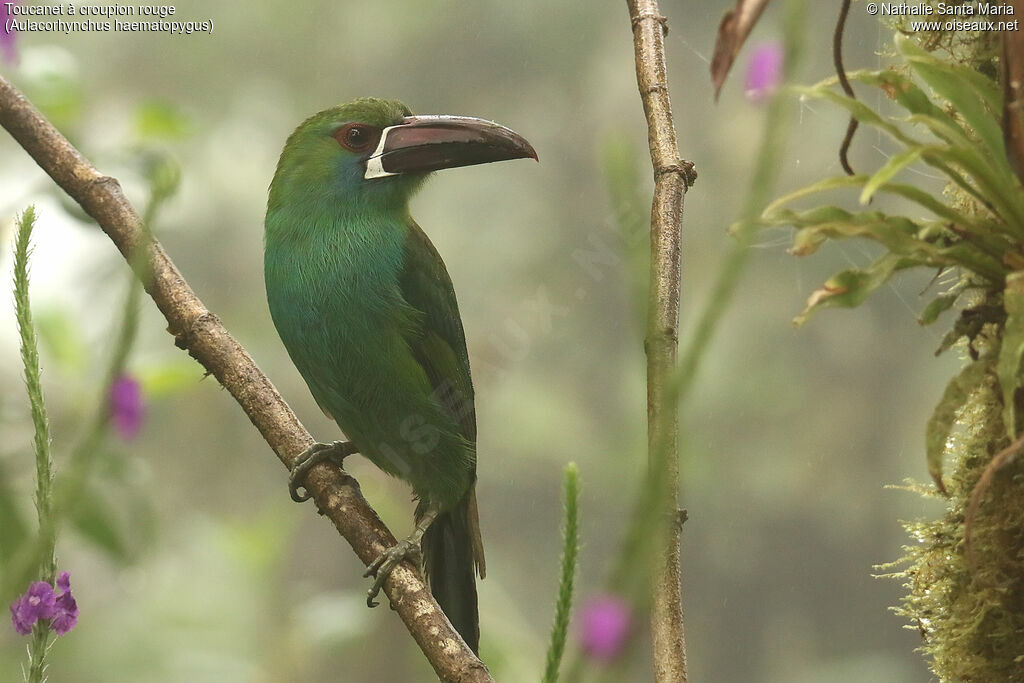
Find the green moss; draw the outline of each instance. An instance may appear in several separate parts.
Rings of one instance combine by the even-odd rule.
[[[896,612],[908,618],[922,636],[922,651],[929,657],[932,670],[942,681],[1024,681],[1024,468],[1019,460],[997,473],[972,523],[969,555],[965,550],[965,511],[976,483],[994,454],[1007,445],[1001,418],[1001,393],[993,370],[987,373],[958,415],[955,432],[947,444],[947,457],[951,465],[946,484],[949,494],[947,512],[941,519],[905,524],[916,543],[905,548],[907,569],[894,575],[903,578],[909,593]],[[994,360],[995,354],[990,352],[985,356]]]
[[[978,1],[925,0],[914,4],[918,6],[931,6],[933,13],[929,16],[904,16],[892,17],[888,24],[894,30],[915,38],[922,47],[931,52],[937,52],[947,60],[969,66],[987,75],[995,81],[1000,50],[1000,31],[966,31],[962,30],[912,31],[913,23],[919,21],[938,21],[957,20],[970,21],[978,16],[979,12],[975,8],[975,14],[970,16],[939,15],[939,4],[948,7],[952,5],[987,5],[992,6],[1006,4],[1002,1]]]
[[[933,672],[943,681],[1024,681],[1024,456],[996,472],[970,524],[968,547],[965,517],[975,486],[994,456],[1009,444],[1003,420],[1003,394],[995,368],[1006,320],[1001,291],[981,286],[974,291],[975,300],[964,312],[952,337],[965,336],[970,354],[988,364],[984,377],[956,415],[954,430],[945,445],[948,496],[946,514],[939,519],[905,524],[915,543],[905,547],[905,570],[894,575],[903,579],[909,592],[895,612],[907,618],[922,637],[921,651],[928,657]],[[893,26],[912,36],[927,50],[940,53],[944,59],[968,66],[998,81],[999,32],[954,32],[910,33],[910,18],[902,17]],[[945,193],[950,204],[966,216],[984,216],[987,210],[952,184]],[[979,284],[968,270],[964,275],[971,290]],[[985,310],[998,311],[999,316],[969,315]],[[1016,406],[1016,423],[1021,425],[1021,406]],[[925,2],[936,8],[939,0]],[[960,325],[976,320],[977,326]],[[928,495],[939,495],[929,486]]]
[[[850,72],[851,80],[880,88],[912,116],[893,118],[835,92],[832,78],[796,92],[840,104],[862,123],[893,136],[904,148],[871,174],[824,179],[770,203],[757,224],[796,226],[795,254],[811,254],[826,242],[856,238],[876,241],[888,251],[867,268],[841,271],[813,294],[802,317],[824,306],[856,307],[899,271],[914,267],[934,268],[954,285],[934,296],[921,316],[922,323],[933,324],[942,312],[959,306],[960,313],[938,351],[958,347],[973,363],[950,382],[926,427],[927,464],[946,497],[946,513],[939,519],[905,525],[913,539],[895,575],[903,580],[909,592],[897,609],[923,637],[921,649],[941,681],[1024,682],[1024,456],[1001,460],[998,472],[991,467],[994,456],[1008,446],[1008,427],[1018,434],[1024,421],[1024,266],[1024,198],[1018,178],[1003,154],[1001,88],[998,84],[1000,35],[996,32],[911,32],[909,18],[900,18],[892,25],[909,37],[894,39],[895,54],[905,59],[904,70]],[[938,221],[872,211],[853,213],[829,204],[795,211],[789,205],[815,194],[845,188],[861,189],[861,202],[878,192],[901,196],[933,212]],[[923,189],[893,181],[901,171],[920,161],[950,180],[941,199]],[[964,519],[981,476],[989,483],[969,525]],[[939,0],[924,0],[935,10],[928,21],[964,18],[939,15]],[[924,127],[943,144],[921,143],[916,136]],[[936,486],[909,486],[937,498]],[[992,2],[958,3],[975,7]]]

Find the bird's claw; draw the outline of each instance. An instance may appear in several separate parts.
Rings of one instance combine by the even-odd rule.
[[[301,503],[310,498],[310,494],[304,483],[310,469],[317,464],[327,461],[333,462],[341,468],[345,457],[358,451],[352,442],[335,441],[330,443],[315,443],[300,454],[296,459],[291,470],[289,478],[289,492],[293,501]],[[298,492],[300,488],[304,489],[303,493]]]
[[[411,560],[419,566],[421,554],[420,544],[407,538],[384,550],[379,557],[371,563],[363,575],[365,577],[375,576],[375,581],[367,593],[367,606],[372,608],[380,604],[374,600],[380,592],[388,577],[396,566],[403,561]]]

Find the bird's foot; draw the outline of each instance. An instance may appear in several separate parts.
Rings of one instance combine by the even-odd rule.
[[[357,452],[355,445],[351,442],[334,441],[330,443],[315,443],[300,454],[294,462],[289,478],[289,490],[292,500],[300,503],[312,497],[304,483],[310,469],[318,463],[330,461],[342,468],[344,458]],[[303,492],[298,492],[301,487]]]
[[[380,604],[374,600],[381,590],[389,575],[398,564],[408,559],[419,567],[421,563],[421,551],[419,538],[411,537],[400,541],[394,546],[388,548],[372,563],[368,567],[363,577],[375,576],[375,581],[367,593],[367,606],[372,608]]]
[[[407,559],[412,561],[418,567],[422,567],[421,540],[426,530],[438,514],[438,508],[429,506],[418,517],[414,530],[407,538],[388,548],[372,563],[367,567],[364,577],[374,576],[375,580],[367,594],[367,605],[372,608],[379,604],[374,600],[381,590],[388,577],[396,566],[401,562]]]

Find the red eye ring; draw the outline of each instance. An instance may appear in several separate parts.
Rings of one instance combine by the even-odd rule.
[[[358,153],[367,152],[379,139],[380,131],[376,128],[365,124],[351,123],[342,126],[334,133],[334,137],[342,147],[352,152]]]

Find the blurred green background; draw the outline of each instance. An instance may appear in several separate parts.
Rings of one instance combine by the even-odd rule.
[[[553,610],[560,543],[562,468],[574,459],[582,470],[582,551],[577,602],[599,593],[620,542],[646,459],[643,330],[646,238],[628,225],[646,224],[651,183],[627,11],[623,2],[271,2],[181,0],[174,19],[214,20],[213,34],[20,34],[20,63],[2,72],[28,93],[102,170],[118,177],[139,207],[148,197],[138,149],[159,149],[180,163],[183,185],[155,225],[160,239],[196,292],[248,349],[318,440],[339,439],[291,365],[268,316],[262,280],[262,223],[268,184],[286,135],[308,114],[357,96],[399,97],[417,112],[484,116],[508,125],[533,142],[542,162],[498,164],[439,173],[414,202],[413,213],[443,254],[458,292],[478,394],[481,514],[489,571],[481,587],[482,655],[499,681],[538,679]],[[907,540],[898,520],[937,514],[939,505],[885,485],[925,478],[923,424],[959,362],[953,353],[934,359],[943,327],[920,328],[915,320],[930,273],[909,274],[854,313],[826,311],[798,330],[790,322],[814,288],[838,268],[869,263],[871,252],[840,244],[802,261],[787,254],[788,233],[759,234],[734,306],[726,315],[682,416],[685,601],[691,675],[694,681],[928,681],[927,665],[913,651],[920,637],[887,611],[903,593],[897,581],[872,578],[874,564],[895,560]],[[161,317],[147,298],[128,369],[144,383],[148,414],[139,439],[107,439],[89,492],[98,503],[85,533],[66,528],[58,543],[59,568],[69,570],[81,613],[79,626],[51,650],[51,681],[165,681],[430,680],[431,671],[394,614],[365,608],[362,566],[329,524],[287,497],[285,471],[228,394],[172,344]],[[9,292],[11,217],[32,201],[39,211],[31,295],[44,334],[43,367],[58,470],[91,414],[128,281],[126,265],[100,230],[71,216],[49,181],[6,135],[0,135],[0,274]],[[731,2],[665,1],[669,79],[683,157],[696,161],[700,178],[685,200],[683,337],[733,240],[725,234],[747,193],[765,110],[743,98],[744,54],[715,106],[707,70],[718,21]],[[10,296],[0,302],[0,491],[31,522],[31,424],[23,389]],[[847,119],[823,104],[794,104],[777,187],[784,191],[839,171],[836,152]],[[411,529],[409,490],[355,457],[347,465],[396,535]],[[829,76],[834,6],[807,2],[807,54],[798,72],[803,83]],[[888,34],[855,3],[846,34],[847,67],[877,67]],[[608,163],[619,177],[639,176],[641,200],[625,218],[611,208]],[[0,627],[0,679],[18,680],[27,641]],[[854,142],[854,167],[876,168],[891,149],[872,132]],[[781,5],[766,13],[751,42],[779,39]],[[626,664],[627,681],[651,678],[643,646]]]

